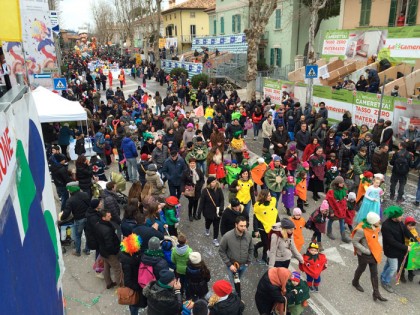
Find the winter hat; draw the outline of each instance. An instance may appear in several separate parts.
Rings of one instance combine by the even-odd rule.
[[[299,272],[295,271],[293,271],[290,279],[291,281],[300,282],[301,276]]]
[[[158,238],[154,236],[155,237],[150,238],[150,240],[148,242],[148,249],[151,250],[159,250],[160,248],[160,242],[159,238]]]
[[[79,183],[78,181],[73,181],[68,183],[67,182],[66,189],[71,193],[72,193],[76,192],[80,190]]]
[[[327,200],[325,200],[321,203],[320,210],[327,210],[329,209],[329,205]]]
[[[166,203],[171,206],[175,206],[179,204],[179,199],[177,197],[173,196],[170,196],[165,199],[165,201]]]
[[[141,238],[137,235],[133,233],[123,239],[121,243],[120,242],[120,247],[121,251],[130,254],[131,256],[135,253],[139,252],[141,245]]]
[[[356,194],[354,192],[350,192],[348,195],[347,199],[349,200],[347,201],[355,201],[356,199]]]
[[[144,154],[141,154],[141,160],[143,161],[148,160],[148,155],[146,153],[142,153]]]
[[[373,173],[369,171],[364,171],[363,174],[364,177],[368,178],[372,178],[373,177]]]
[[[231,164],[238,164],[236,159],[232,159]]]
[[[386,217],[390,218],[390,219],[399,217],[403,215],[404,211],[401,207],[397,206],[391,206],[387,208],[386,208],[383,213]]]
[[[219,280],[215,282],[212,288],[214,292],[217,296],[222,297],[226,296],[232,293],[232,285],[226,280]]]
[[[295,151],[296,149],[296,145],[294,144],[290,144],[289,149],[291,151]]]
[[[236,207],[240,205],[240,201],[236,198],[232,198],[230,201],[231,207]]]
[[[334,184],[340,184],[345,182],[343,177],[341,176],[337,176],[333,181]]]
[[[147,170],[150,171],[157,171],[157,168],[155,164],[150,164],[149,166],[148,164]]]
[[[342,140],[345,145],[349,145],[351,143],[351,139],[347,138],[346,138]]]
[[[273,161],[275,162],[276,161],[280,161],[281,163],[281,157],[276,155],[273,157]]]
[[[404,225],[412,224],[410,225],[415,225],[416,223],[416,221],[414,217],[408,216],[405,219],[404,223],[406,224]]]
[[[304,162],[301,163],[301,164],[303,168],[308,168],[309,167],[309,163],[306,161]]]
[[[172,271],[168,270],[161,270],[159,273],[159,282],[165,285],[167,285],[175,279],[175,275]]]
[[[187,126],[187,128],[194,128],[194,125],[192,123],[188,123]]]
[[[301,209],[299,208],[294,208],[293,211],[293,215],[301,215],[302,213]]]
[[[284,229],[293,229],[295,228],[295,224],[289,219],[287,218],[283,218],[281,221],[281,227]]]
[[[192,310],[192,314],[195,315],[208,315],[208,309],[207,302],[204,300],[200,299],[195,302],[193,307]]]
[[[100,202],[99,199],[92,199],[90,202],[90,206],[92,209],[96,209],[98,206]]]
[[[287,183],[294,183],[294,177],[292,176],[288,176],[287,179]]]
[[[375,175],[374,173],[374,178],[377,178],[381,180],[382,181],[384,181],[384,175],[380,173],[376,173]]]
[[[261,164],[265,162],[263,158],[261,157],[257,159],[257,161],[260,165]]]
[[[369,212],[367,215],[366,219],[369,224],[371,225],[375,224],[380,221],[380,217],[377,213],[373,212]]]
[[[192,264],[198,264],[200,263],[202,259],[201,258],[201,254],[198,252],[191,252],[189,256],[189,260],[190,260]]]

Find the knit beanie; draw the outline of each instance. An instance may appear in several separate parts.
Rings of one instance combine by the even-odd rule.
[[[327,200],[325,200],[321,203],[320,210],[327,210],[329,209],[329,205]]]
[[[301,215],[302,213],[301,209],[299,208],[294,208],[293,211],[293,215]]]
[[[209,185],[214,181],[217,179],[213,176],[209,176],[211,177],[208,177],[207,181],[207,185]]]
[[[215,282],[213,286],[213,290],[216,295],[220,297],[223,297],[228,295],[232,293],[232,286],[229,281],[223,280],[219,280]]]
[[[366,219],[369,224],[371,225],[375,224],[380,221],[380,217],[377,213],[373,212],[369,212],[367,215]]]
[[[96,209],[99,205],[100,202],[99,199],[92,199],[90,202],[90,206],[92,209]]]
[[[192,264],[199,264],[201,261],[201,254],[197,252],[191,252],[189,256],[189,260],[190,260]]]
[[[260,165],[261,164],[265,162],[263,158],[261,157],[257,159],[257,161]]]
[[[159,238],[158,238],[154,236],[155,237],[150,238],[149,242],[148,243],[148,249],[151,250],[159,250],[160,248],[160,242]]]
[[[295,224],[289,219],[287,218],[283,218],[281,221],[281,227],[284,229],[293,229],[295,228]]]
[[[349,200],[347,201],[355,201],[356,199],[356,194],[354,192],[350,192],[348,195],[347,199]]]
[[[161,270],[159,273],[159,282],[165,285],[167,285],[172,281],[175,279],[175,275],[172,271],[168,270]]]
[[[293,273],[292,271],[292,275],[290,279],[291,281],[300,282],[301,276],[299,272],[298,271],[294,271]]]
[[[386,217],[390,218],[390,219],[399,217],[403,215],[404,211],[401,207],[397,206],[391,206],[387,208],[386,208],[383,213]]]

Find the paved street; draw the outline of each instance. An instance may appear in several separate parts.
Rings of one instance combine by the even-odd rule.
[[[417,314],[420,308],[419,291],[420,272],[415,278],[415,282],[399,285],[396,289],[397,294],[390,294],[381,289],[381,294],[390,300],[384,303],[372,301],[369,270],[362,276],[361,283],[366,293],[361,293],[351,286],[352,277],[357,265],[357,260],[353,253],[353,246],[342,243],[339,239],[332,241],[323,236],[323,244],[329,263],[329,267],[322,275],[322,281],[319,293],[312,294],[308,308],[304,314],[348,315],[357,314],[393,314],[397,311],[401,314]],[[63,282],[65,296],[67,300],[67,315],[87,314],[91,315],[102,314],[129,314],[128,308],[117,304],[115,290],[106,290],[104,281],[96,277],[92,267],[94,255],[78,257],[71,255],[71,249],[64,256],[66,270]],[[181,198],[183,208],[179,230],[187,235],[188,241],[193,250],[199,251],[211,271],[211,284],[216,280],[223,278],[227,279],[227,273],[215,247],[212,243],[212,238],[204,236],[204,220],[189,222],[186,214],[187,203],[185,198]],[[245,315],[258,315],[254,302],[254,296],[259,279],[268,267],[255,263],[254,258],[241,284],[243,291],[242,297],[246,304]],[[409,181],[406,187],[406,201],[403,205],[407,213],[414,215],[419,222],[420,212],[412,204],[417,186],[417,182]],[[247,143],[249,148],[257,154],[261,152],[262,140],[254,141],[249,136]],[[128,79],[124,91],[126,96],[137,88],[139,80]],[[157,87],[165,96],[166,87],[161,88],[155,81],[148,81],[146,89],[154,94]],[[309,206],[304,217],[308,218],[309,214],[319,206],[322,199],[316,203],[312,200],[309,192]],[[333,226],[335,235],[339,236],[338,223]],[[307,241],[312,234],[305,230],[304,235]],[[285,215],[284,208],[280,207],[281,216]],[[227,189],[224,189],[225,197],[227,206]],[[114,170],[118,167],[113,164],[110,170]],[[390,203],[386,201],[383,206],[387,207]],[[297,269],[297,264],[295,260],[292,264]],[[382,262],[379,271],[384,266]]]

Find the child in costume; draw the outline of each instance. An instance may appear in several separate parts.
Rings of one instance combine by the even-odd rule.
[[[366,171],[361,175],[360,176],[360,181],[357,194],[356,203],[359,203],[364,196],[367,189],[372,183],[373,179],[373,173],[369,172],[370,171]]]
[[[294,207],[295,184],[294,177],[292,176],[288,176],[287,179],[286,184],[283,189],[282,194],[282,201],[286,209],[287,213],[287,215],[291,216],[291,214],[290,209]]]
[[[345,222],[348,226],[350,231],[354,230],[352,225],[356,210],[356,194],[353,192],[349,192],[347,198],[347,209]]]
[[[293,234],[295,245],[298,251],[300,252],[304,243],[303,229],[305,226],[306,222],[304,218],[302,217],[302,213],[301,209],[297,208],[293,208],[293,216],[289,219],[295,224],[295,228]]]
[[[194,251],[187,244],[187,240],[184,234],[180,233],[178,239],[178,245],[172,249],[171,259],[175,266],[175,270],[176,276],[180,279],[181,287],[181,295],[186,291],[186,270],[190,254]]]
[[[326,171],[328,171],[334,166],[338,168],[339,161],[337,160],[336,155],[333,151],[332,153],[330,153],[328,161],[326,163]]]
[[[405,245],[409,246],[411,241],[412,242],[420,242],[420,238],[418,233],[416,229],[416,221],[414,217],[409,216],[405,218],[404,224],[405,224],[407,228],[414,237],[414,239],[405,237]],[[407,260],[406,262],[400,278],[401,282],[406,282],[405,275],[405,269],[407,266]],[[414,277],[414,270],[409,270],[408,273],[408,279],[411,283],[412,282]]]
[[[306,222],[305,227],[313,231],[314,232],[311,240],[314,241],[316,240],[319,247],[319,251],[323,252],[322,242],[321,244],[322,238],[322,233],[325,234],[326,230],[326,222],[329,215],[329,205],[327,200],[324,200],[321,204],[319,208],[314,211],[310,216],[307,223]]]
[[[362,204],[355,218],[354,222],[357,224],[361,222],[366,217],[369,212],[373,212],[380,215],[380,209],[381,205],[380,198],[383,193],[382,189],[379,187],[381,182],[380,178],[375,178],[372,185],[367,188]]]
[[[321,272],[327,268],[327,259],[325,255],[319,252],[319,245],[315,242],[311,242],[308,248],[307,253],[303,255],[304,263],[299,265],[300,270],[306,273],[306,277],[309,287],[310,291],[315,292],[319,292],[319,287],[321,280]]]
[[[336,166],[332,166],[326,173],[325,178],[326,176],[326,188],[325,192],[328,192],[331,182],[340,174],[337,167]]]
[[[238,164],[236,159],[232,160],[230,164],[228,164],[225,166],[226,172],[226,182],[228,185],[232,184],[233,181],[237,179],[240,172],[241,172],[241,168],[238,167]]]
[[[179,220],[177,216],[178,212],[177,207],[178,207],[180,203],[177,197],[173,196],[170,196],[165,199],[165,206],[163,207],[163,211],[166,223],[168,226],[168,231],[171,236],[178,236],[177,228]]]
[[[298,315],[303,314],[304,308],[308,306],[308,302],[307,301],[310,297],[309,292],[309,288],[307,282],[301,279],[301,274],[297,271],[293,271],[291,277],[288,281],[286,285],[286,292],[292,292],[294,289],[295,294],[288,298],[287,304],[287,308],[288,312],[292,315]]]
[[[242,137],[242,131],[240,130],[236,132],[235,132],[230,144],[231,148],[232,159],[236,159],[237,160],[239,164],[241,164],[243,157],[243,153],[247,148],[245,142]]]
[[[308,175],[306,171],[302,170],[298,172],[296,180],[295,194],[298,196],[297,205],[298,209],[299,207],[304,214],[306,211],[303,206],[306,205],[307,195],[307,183],[308,183],[307,179]]]
[[[254,191],[257,196],[258,192],[257,187],[260,186],[261,190],[264,184],[263,180],[265,172],[267,169],[267,165],[262,157],[261,157],[257,159],[257,161],[251,167],[251,177],[254,182]]]

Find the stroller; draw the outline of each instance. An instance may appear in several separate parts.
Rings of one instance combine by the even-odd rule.
[[[60,235],[60,240],[63,254],[67,252],[67,251],[66,247],[71,245],[74,241],[74,222],[72,214],[71,216],[64,221],[59,220],[57,223],[57,227]],[[61,218],[61,213],[60,216]]]

